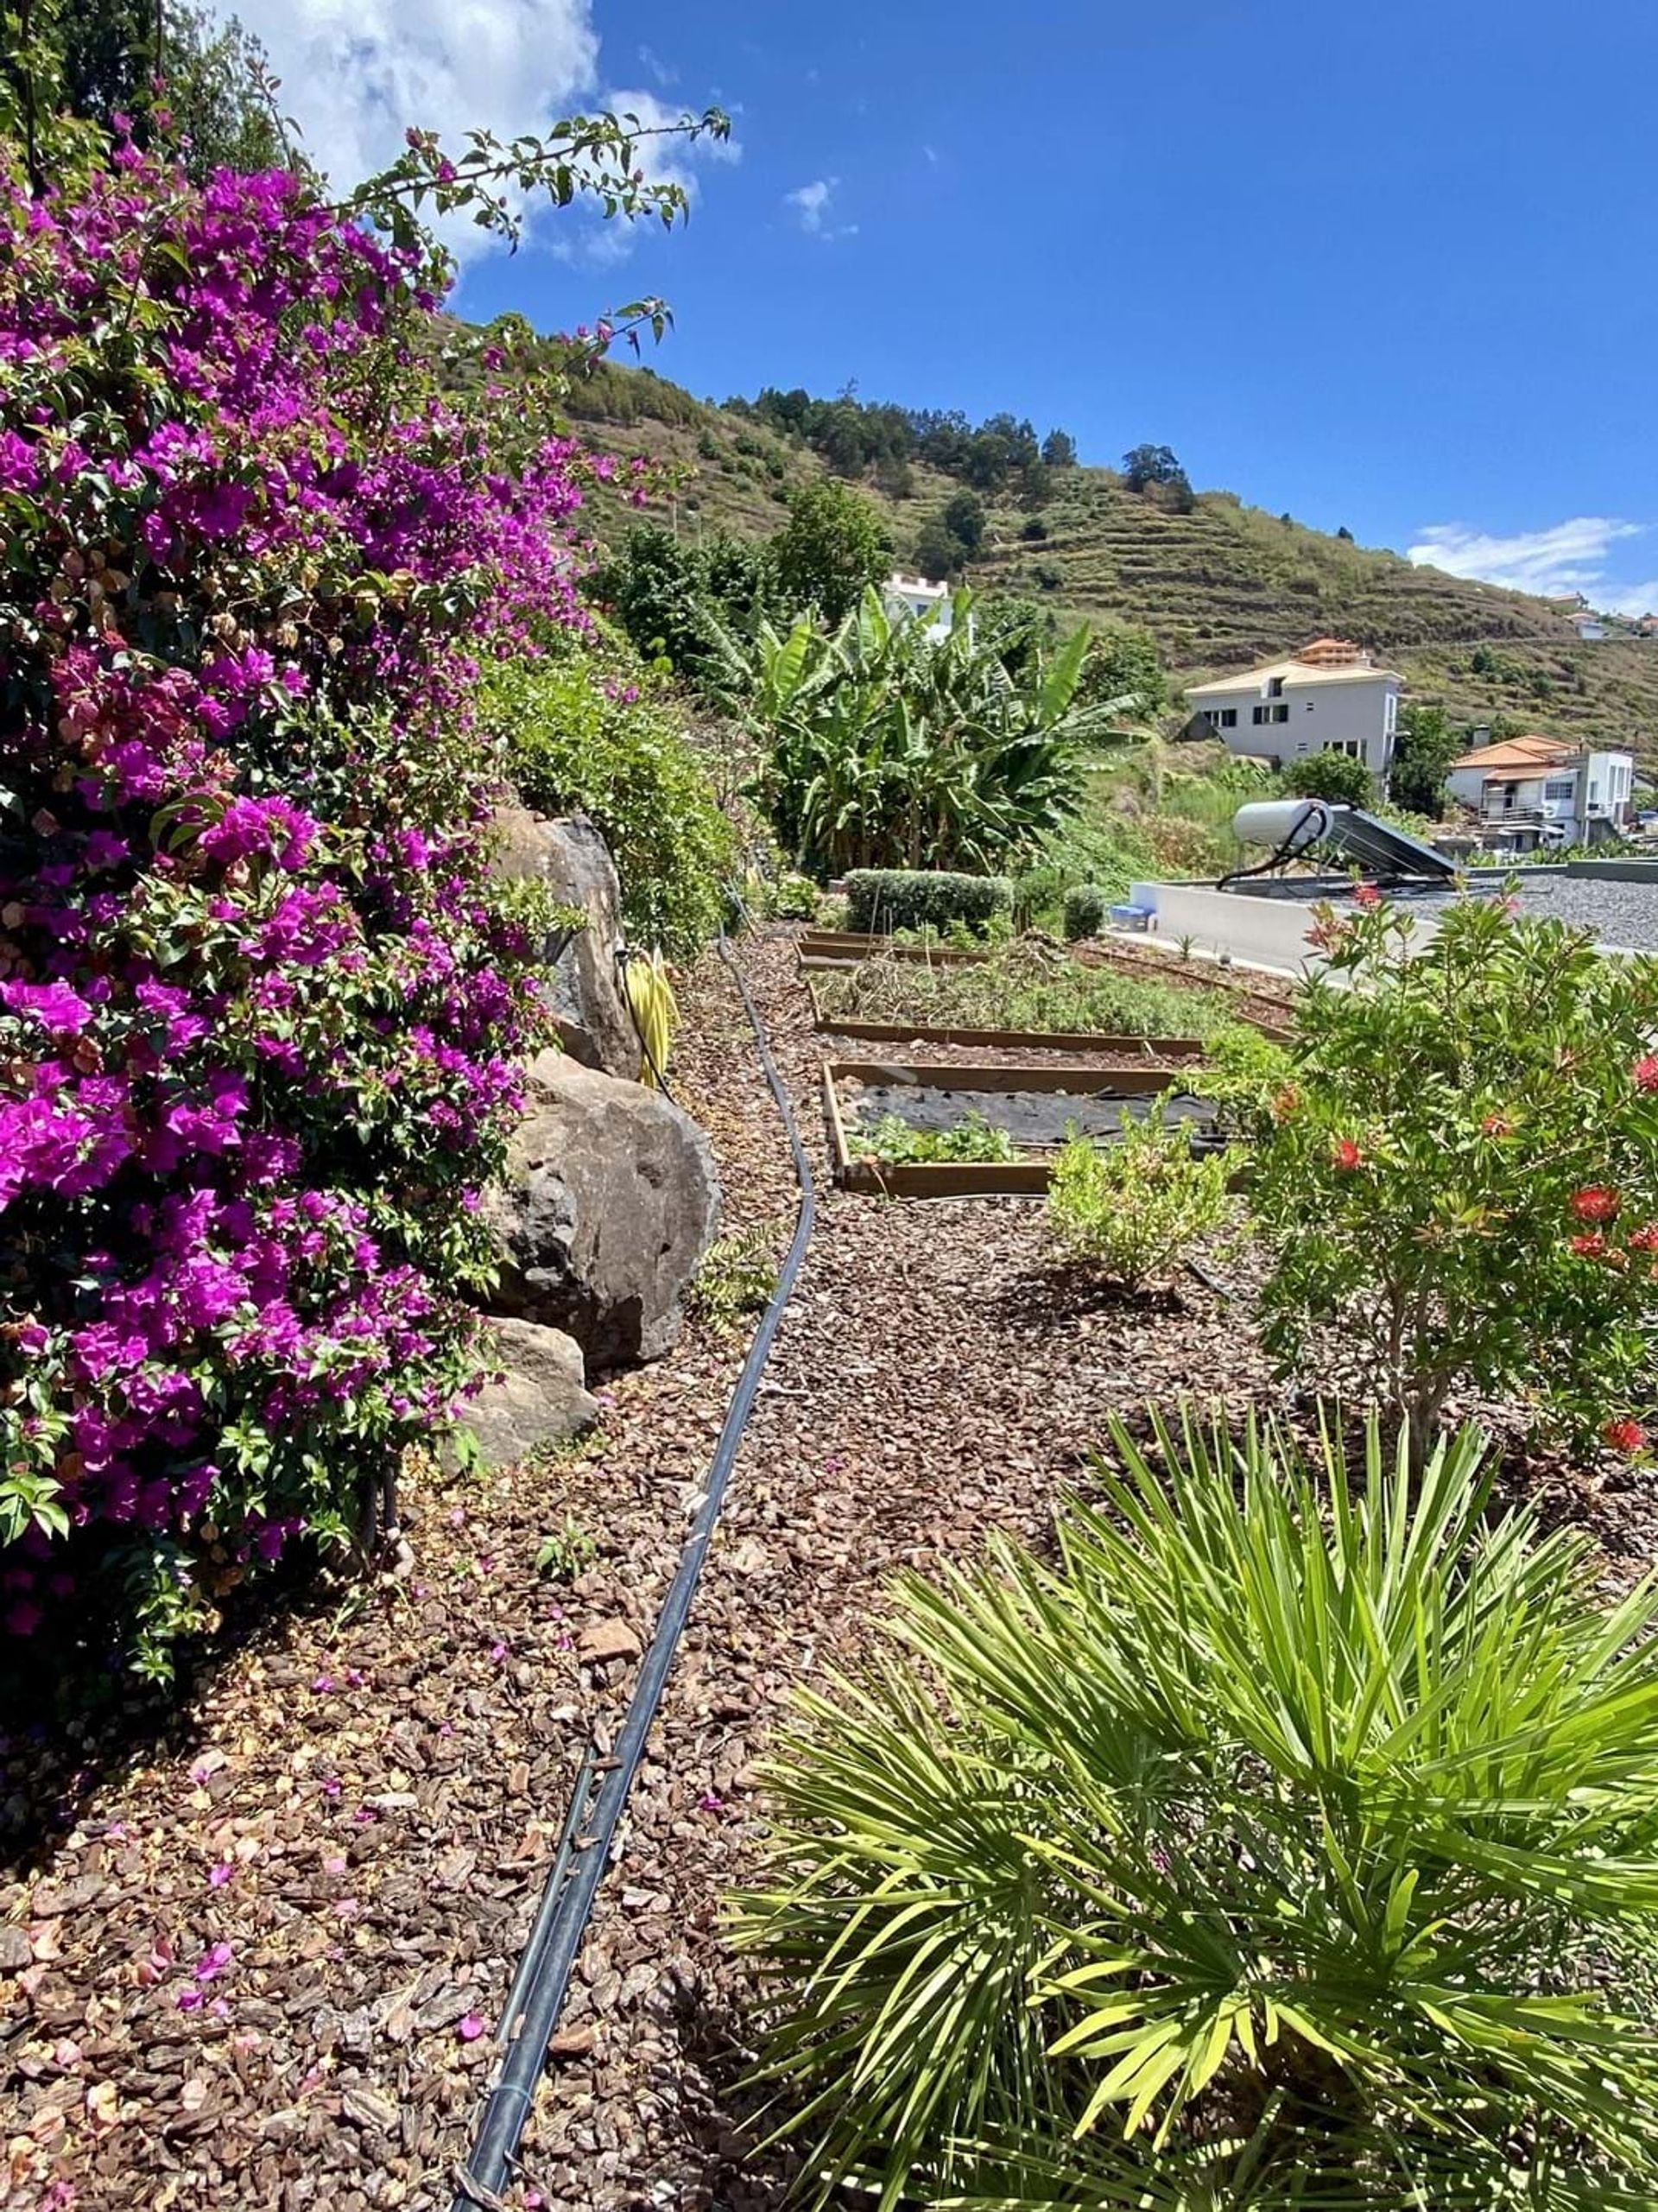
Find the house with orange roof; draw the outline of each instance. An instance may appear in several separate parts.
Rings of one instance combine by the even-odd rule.
[[[1187,688],[1186,694],[1198,722],[1237,753],[1282,765],[1327,750],[1344,752],[1364,761],[1378,789],[1383,787],[1392,758],[1402,678],[1395,672],[1376,664],[1369,652],[1348,640],[1321,637],[1286,658]]]
[[[1589,841],[1619,833],[1627,827],[1632,807],[1634,763],[1632,753],[1617,750],[1596,750],[1535,734],[1477,746],[1453,764],[1446,780],[1452,797],[1473,811],[1483,831],[1497,831],[1517,849]]]

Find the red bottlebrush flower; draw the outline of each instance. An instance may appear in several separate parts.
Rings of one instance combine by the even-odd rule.
[[[1301,1094],[1294,1084],[1286,1084],[1279,1091],[1272,1100],[1270,1110],[1271,1117],[1276,1124],[1287,1119],[1297,1111],[1301,1102]]]
[[[1658,1223],[1649,1223],[1633,1232],[1627,1239],[1630,1250],[1643,1252],[1658,1252]]]
[[[1359,1144],[1351,1138],[1344,1138],[1337,1140],[1332,1150],[1332,1163],[1341,1171],[1351,1172],[1358,1169],[1364,1163],[1364,1156]]]
[[[1573,1234],[1570,1239],[1570,1248],[1576,1256],[1591,1258],[1604,1258],[1607,1249],[1606,1239],[1599,1231]]]
[[[1355,887],[1352,896],[1355,905],[1366,910],[1373,910],[1380,906],[1382,900],[1381,893],[1376,885],[1364,882]]]
[[[1626,1456],[1634,1456],[1643,1449],[1647,1442],[1647,1433],[1642,1423],[1628,1417],[1609,1421],[1602,1429],[1602,1439],[1609,1448]]]
[[[1632,1071],[1632,1078],[1636,1087],[1642,1091],[1649,1093],[1658,1091],[1658,1055],[1647,1055],[1636,1061]]]
[[[1485,1116],[1481,1124],[1482,1133],[1490,1138],[1502,1138],[1512,1133],[1513,1124],[1501,1113],[1494,1112]]]
[[[1604,1224],[1615,1220],[1620,1206],[1617,1191],[1604,1186],[1583,1187],[1573,1194],[1571,1201],[1572,1209],[1577,1219],[1586,1222]]]

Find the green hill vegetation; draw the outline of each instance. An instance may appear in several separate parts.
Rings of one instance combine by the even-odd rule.
[[[1418,700],[1444,703],[1456,725],[1490,724],[1499,735],[1534,730],[1630,744],[1649,766],[1658,766],[1658,638],[1615,633],[1596,643],[1579,641],[1565,609],[1547,600],[1459,578],[1250,507],[1225,491],[1193,492],[1181,473],[1135,490],[1132,475],[1069,462],[1065,432],[1035,433],[1002,416],[977,428],[953,417],[813,400],[805,428],[785,418],[806,395],[762,395],[759,402],[704,402],[653,371],[605,363],[571,394],[567,410],[586,438],[623,453],[649,452],[675,465],[683,479],[665,502],[666,519],[687,540],[719,529],[754,536],[776,530],[794,487],[826,472],[854,481],[882,513],[901,566],[947,555],[978,591],[1014,594],[1050,604],[1063,627],[1079,620],[1142,625],[1154,635],[1177,685],[1288,650],[1321,634],[1349,637],[1399,669]],[[952,503],[958,524],[978,510],[973,546],[941,526]],[[600,531],[613,535],[627,510],[598,513]],[[928,453],[947,453],[951,468],[937,466]]]

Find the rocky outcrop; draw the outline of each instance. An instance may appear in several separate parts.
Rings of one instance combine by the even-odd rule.
[[[471,1430],[485,1466],[492,1468],[518,1466],[544,1447],[569,1441],[590,1429],[598,1418],[598,1406],[585,1389],[582,1349],[571,1337],[554,1328],[508,1317],[489,1324],[493,1341],[484,1353],[498,1374],[461,1409],[460,1425]]]
[[[568,1332],[581,1346],[592,1366],[660,1358],[676,1341],[683,1323],[682,1298],[694,1270],[718,1229],[719,1201],[717,1171],[707,1138],[692,1119],[658,1092],[592,1070],[556,1052],[540,1055],[526,1072],[527,1112],[509,1147],[507,1178],[488,1201],[503,1258],[496,1310]]]
[[[587,927],[576,932],[540,981],[564,1050],[583,1064],[626,1079],[636,1078],[642,1065],[640,1040],[626,1000],[616,953],[623,940],[618,878],[608,849],[595,826],[584,815],[547,819],[516,805],[501,808],[495,817],[494,872],[500,879],[541,881],[562,902],[585,912]]]

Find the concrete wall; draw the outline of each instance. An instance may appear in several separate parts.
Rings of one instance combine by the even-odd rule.
[[[1258,897],[1189,884],[1147,882],[1131,885],[1131,902],[1154,910],[1155,935],[1167,945],[1189,936],[1194,949],[1212,954],[1227,953],[1237,962],[1298,976],[1324,965],[1320,955],[1306,941],[1314,923],[1313,903],[1275,897]],[[1438,931],[1437,916],[1426,906],[1414,910],[1418,927],[1413,947],[1419,950]]]
[[[1565,873],[1569,876],[1619,882],[1658,885],[1658,859],[1621,859],[1569,860],[1565,863]]]

